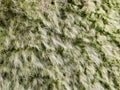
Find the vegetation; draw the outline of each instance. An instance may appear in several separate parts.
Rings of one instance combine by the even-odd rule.
[[[0,90],[120,90],[120,0],[0,0]]]

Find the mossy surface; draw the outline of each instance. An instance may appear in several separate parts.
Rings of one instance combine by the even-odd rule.
[[[0,90],[120,90],[120,0],[0,0]]]

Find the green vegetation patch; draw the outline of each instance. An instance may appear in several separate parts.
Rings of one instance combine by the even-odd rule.
[[[0,0],[0,90],[120,90],[120,0]]]

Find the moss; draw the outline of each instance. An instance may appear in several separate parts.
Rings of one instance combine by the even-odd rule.
[[[18,0],[1,0],[0,3],[0,90],[98,90],[119,90],[120,88],[120,34],[120,0]]]

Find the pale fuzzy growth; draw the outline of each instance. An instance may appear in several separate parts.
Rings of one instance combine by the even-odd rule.
[[[120,0],[0,0],[0,90],[119,90],[120,88]]]

